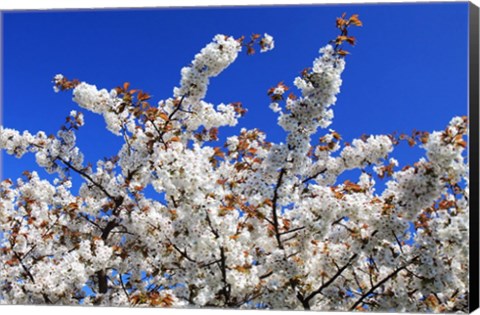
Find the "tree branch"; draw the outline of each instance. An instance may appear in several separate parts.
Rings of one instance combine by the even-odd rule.
[[[225,305],[228,305],[230,298],[230,285],[227,281],[226,268],[226,259],[223,246],[220,249],[221,258],[220,261],[220,266],[222,277],[222,281],[224,285],[221,291],[221,292],[224,296],[225,300]]]
[[[314,179],[320,175],[326,172],[327,170],[326,168],[318,172],[313,175],[308,177],[302,181],[302,184],[304,184],[313,179]]]
[[[312,299],[323,290],[333,283],[343,272],[346,269],[350,266],[352,262],[358,255],[356,254],[355,253],[343,267],[339,268],[335,275],[331,277],[328,281],[323,284],[316,290],[312,292],[306,297],[305,296],[304,301],[308,306],[308,310],[310,309],[309,304]]]
[[[293,229],[283,232],[280,233],[281,236],[291,233],[292,233],[305,229],[305,226],[301,227],[300,227]]]
[[[392,229],[392,233],[395,238],[397,243],[399,246],[401,253],[404,254],[403,247],[400,241],[394,231]]]
[[[285,168],[282,168],[279,175],[274,191],[274,194],[272,202],[272,209],[273,225],[278,247],[283,250],[283,245],[281,240],[281,236],[279,230],[279,226],[277,212],[278,188],[279,189],[282,184],[282,180],[284,175],[286,172]]]
[[[400,267],[396,269],[391,273],[372,287],[371,286],[370,290],[365,293],[351,306],[350,311],[351,311],[355,310],[357,306],[361,304],[365,298],[374,293],[374,291],[382,285],[384,284],[396,275],[401,271],[404,270],[418,258],[418,256],[415,256],[411,261]]]
[[[179,248],[172,242],[170,242],[173,247],[177,252],[181,254],[181,256],[188,260],[189,261],[195,263],[197,263],[197,261],[188,256],[187,252],[186,251],[186,250],[183,251]]]
[[[89,175],[83,171],[76,168],[69,162],[60,157],[57,157],[57,160],[58,159],[63,163],[70,169],[71,169],[80,175],[85,178],[89,181],[96,187],[102,191],[107,197],[113,200],[115,200],[115,198],[110,194],[106,190],[103,186],[92,179],[90,175]]]
[[[99,293],[103,294],[107,293],[108,289],[108,281],[107,276],[104,269],[97,271],[96,273],[98,280]]]
[[[85,220],[99,229],[103,231],[103,228],[98,224],[89,218],[88,217],[87,215],[80,213],[79,216],[85,219]]]
[[[130,303],[130,296],[124,284],[122,277],[122,276],[119,272],[119,277],[122,288],[124,292],[127,297],[127,299]]]
[[[205,210],[206,215],[206,219],[208,224],[211,231],[214,235],[217,240],[219,238],[219,234],[218,231],[213,228],[212,223],[211,221],[207,210]]]
[[[176,107],[169,115],[163,127],[163,131],[162,129],[161,133],[155,125],[153,121],[152,122],[152,126],[153,124],[155,128],[159,134],[159,140],[167,147],[166,142],[165,144],[164,136],[167,131],[167,128],[171,121],[172,121],[173,117],[177,112],[181,110],[181,106],[186,96],[188,96],[188,92],[187,94],[184,94],[179,101],[178,105]]]

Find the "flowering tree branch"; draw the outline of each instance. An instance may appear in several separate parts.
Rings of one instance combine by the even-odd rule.
[[[76,131],[85,124],[83,113],[73,110],[55,136],[0,127],[0,149],[19,158],[28,153],[34,154],[39,168],[53,175],[53,182],[41,179],[38,171],[28,171],[15,181],[7,179],[0,182],[0,297],[4,303],[180,307],[194,306],[283,309],[349,310],[447,312],[468,310],[468,214],[469,200],[468,165],[466,159],[468,120],[464,117],[453,117],[444,130],[430,132],[414,131],[410,134],[365,135],[346,143],[338,132],[329,128],[350,49],[357,41],[351,29],[362,25],[358,15],[344,15],[335,20],[339,35],[320,50],[320,55],[293,82],[295,92],[282,81],[267,91],[272,111],[278,115],[278,124],[287,134],[283,142],[266,142],[267,135],[258,129],[243,129],[226,139],[224,146],[212,146],[226,127],[235,126],[247,111],[240,102],[213,104],[204,101],[210,81],[236,60],[243,48],[249,55],[274,49],[274,39],[268,34],[237,38],[218,34],[181,71],[181,80],[171,96],[153,103],[151,95],[126,83],[109,91],[78,80],[70,80],[61,75],[54,77],[55,91],[72,91],[74,101],[79,107],[102,116],[108,131],[124,140],[114,157],[89,164],[76,144]],[[400,166],[394,155],[396,147],[403,142],[423,150],[426,155],[413,164]],[[83,178],[78,193],[72,190],[72,172]],[[351,170],[361,171],[359,176],[340,181]],[[380,192],[378,182],[385,183]]]

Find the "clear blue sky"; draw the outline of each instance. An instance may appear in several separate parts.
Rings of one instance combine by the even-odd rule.
[[[109,89],[128,81],[133,88],[140,88],[152,94],[154,102],[170,97],[174,86],[178,85],[181,67],[189,64],[195,54],[218,33],[236,36],[269,33],[275,37],[275,50],[249,57],[244,54],[218,77],[212,80],[206,100],[213,103],[240,101],[250,110],[236,128],[222,128],[221,135],[232,135],[242,127],[258,127],[267,132],[269,141],[282,141],[285,135],[276,124],[277,115],[270,111],[266,90],[281,81],[290,86],[301,70],[311,65],[320,47],[336,36],[335,18],[345,12],[359,14],[365,26],[351,30],[359,42],[351,51],[343,77],[344,83],[336,105],[334,122],[331,127],[337,131],[348,141],[363,134],[382,134],[396,131],[410,133],[414,128],[427,131],[443,129],[453,115],[467,115],[468,23],[468,3],[367,5],[324,5],[310,6],[190,9],[53,11],[47,12],[9,12],[3,14],[3,92],[3,126],[22,130],[56,132],[71,109],[78,109],[69,92],[57,94],[53,92],[51,78],[58,73]],[[86,124],[78,133],[78,144],[90,162],[115,154],[122,140],[106,131],[102,117],[86,113]],[[36,169],[33,154],[20,160],[4,155],[4,177],[17,178],[24,169]],[[401,147],[397,156],[401,162],[412,162],[419,157]]]

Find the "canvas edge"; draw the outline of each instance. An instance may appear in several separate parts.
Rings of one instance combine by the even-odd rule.
[[[469,166],[470,175],[469,184],[471,193],[469,202],[470,220],[470,231],[469,236],[470,240],[469,259],[469,312],[472,312],[479,308],[479,205],[479,110],[479,7],[470,2],[469,7],[469,122],[470,126],[469,139],[470,143],[469,148]]]

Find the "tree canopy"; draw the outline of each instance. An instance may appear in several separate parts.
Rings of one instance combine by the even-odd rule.
[[[274,49],[274,39],[268,34],[236,38],[217,34],[181,72],[181,81],[171,97],[154,103],[150,94],[126,83],[109,91],[79,80],[71,80],[58,73],[53,80],[55,91],[72,91],[74,102],[83,109],[104,116],[107,130],[125,140],[115,155],[92,164],[85,161],[76,143],[76,131],[85,124],[82,112],[73,109],[56,136],[0,127],[0,148],[19,158],[28,153],[34,153],[38,166],[55,175],[53,183],[41,178],[36,171],[27,171],[18,180],[4,179],[0,185],[0,304],[36,304],[256,308],[281,309],[435,312],[468,311],[468,166],[465,156],[468,119],[454,116],[443,131],[414,131],[410,134],[361,135],[350,143],[343,141],[340,132],[329,129],[349,52],[356,43],[351,28],[363,26],[359,16],[344,14],[336,19],[337,36],[321,49],[319,57],[294,80],[295,91],[282,81],[267,90],[271,109],[278,114],[278,124],[288,133],[284,142],[271,143],[260,129],[242,129],[238,135],[228,137],[224,145],[218,144],[220,129],[236,125],[247,110],[241,103],[213,104],[204,101],[211,78],[217,76],[245,51],[250,55]],[[399,165],[393,150],[401,142],[424,149],[425,156],[412,165]],[[359,177],[339,182],[339,177],[353,169],[362,170]],[[78,195],[71,190],[74,173],[83,179]],[[375,191],[377,180],[386,180],[385,188],[380,194]],[[153,187],[157,196],[147,196],[146,187]],[[323,134],[317,141],[311,139],[319,132]]]

